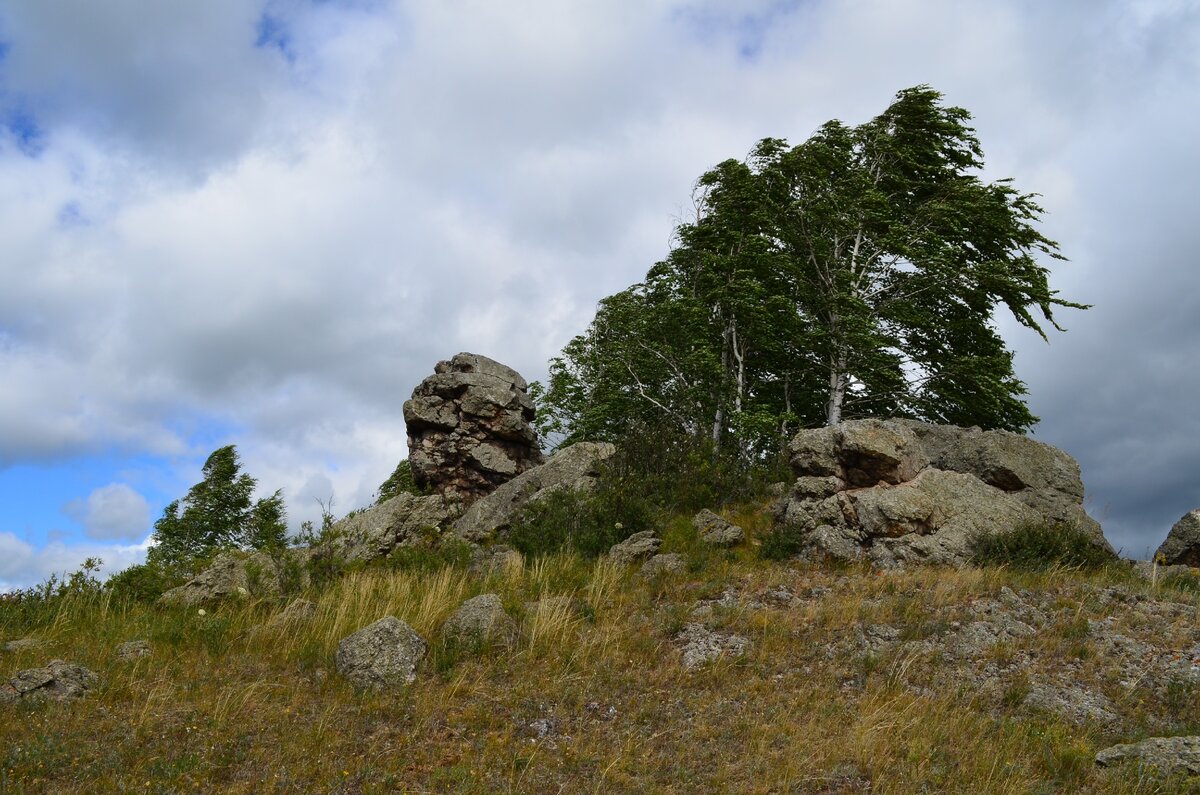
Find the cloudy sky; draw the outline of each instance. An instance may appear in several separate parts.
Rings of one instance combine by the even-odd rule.
[[[437,360],[464,349],[492,356],[537,379],[566,340],[586,327],[598,299],[638,280],[664,253],[697,176],[722,159],[742,156],[764,135],[801,141],[831,117],[856,125],[883,110],[898,89],[927,82],[973,113],[991,177],[1013,176],[1019,188],[1044,194],[1045,228],[1072,261],[1054,266],[1053,286],[1094,310],[1064,313],[1050,344],[1003,320],[1044,438],[1081,460],[1091,511],[1125,553],[1144,557],[1183,513],[1200,505],[1200,147],[1200,4],[1194,0],[882,0],[521,2],[366,0],[229,0],[148,4],[139,0],[0,0],[0,587],[27,586],[94,554],[113,571],[141,558],[152,521],[194,482],[209,451],[234,442],[265,492],[283,487],[293,523],[319,515],[317,501],[334,497],[337,514],[362,505],[406,451],[401,403]]]

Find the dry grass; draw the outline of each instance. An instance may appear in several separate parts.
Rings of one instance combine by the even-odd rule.
[[[676,579],[645,584],[624,569],[563,555],[531,561],[514,559],[487,577],[449,567],[430,574],[366,569],[305,595],[318,606],[311,620],[271,623],[285,605],[261,600],[227,604],[206,614],[118,603],[105,596],[67,598],[32,623],[0,611],[0,640],[36,634],[49,645],[3,656],[1,676],[57,658],[79,661],[102,675],[100,692],[73,705],[18,705],[0,709],[0,792],[663,792],[890,792],[1010,793],[1187,791],[1183,782],[1156,784],[1131,769],[1103,770],[1091,763],[1096,750],[1116,740],[1098,728],[1080,727],[940,680],[937,656],[901,650],[872,659],[845,646],[864,625],[889,624],[913,639],[932,637],[1004,586],[1048,594],[1067,613],[1047,636],[1028,640],[1028,648],[1065,658],[1080,648],[1079,622],[1105,613],[1088,600],[1110,577],[1062,571],[1024,576],[1003,570],[920,570],[891,574],[758,562],[751,551],[717,553],[697,549],[682,520],[666,530],[668,548],[688,552],[692,570]],[[385,615],[397,615],[430,640],[461,601],[484,592],[498,593],[522,629],[519,640],[472,655],[433,659],[415,685],[390,693],[356,693],[332,669],[338,639]],[[752,638],[747,655],[686,672],[672,640],[697,600],[715,599],[728,590],[744,598],[713,609],[710,625]],[[144,636],[156,649],[151,659],[119,663],[112,655],[116,643]],[[804,598],[794,605],[750,604],[755,597],[782,587]],[[732,518],[758,529],[762,516],[747,510]],[[1016,644],[995,654],[1015,655],[1027,647]],[[1186,622],[1163,631],[1186,632]],[[1149,722],[1128,731],[1150,732]]]

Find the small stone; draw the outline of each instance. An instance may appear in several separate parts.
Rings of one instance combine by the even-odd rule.
[[[691,623],[686,625],[676,638],[676,643],[682,648],[684,668],[690,670],[724,656],[738,656],[744,654],[751,644],[748,638],[735,634],[715,632],[698,623]]]
[[[499,596],[495,594],[484,594],[467,600],[458,609],[443,625],[442,636],[448,642],[466,645],[481,643],[495,639],[509,637],[514,633],[515,624],[507,614]]]
[[[388,616],[346,637],[339,643],[335,659],[337,671],[356,686],[366,689],[383,689],[405,685],[415,681],[417,669],[421,665],[428,645],[410,626],[396,617]]]
[[[149,641],[142,639],[125,642],[120,644],[116,648],[115,654],[118,660],[128,661],[152,656],[152,649]]]
[[[35,638],[27,637],[6,642],[3,647],[4,652],[14,653],[26,650],[38,648],[45,645],[45,641]]]
[[[21,700],[33,700],[66,701],[82,697],[95,688],[99,681],[99,677],[95,673],[80,665],[53,659],[45,668],[29,669],[18,672],[13,678],[0,685],[0,702],[13,702]]]
[[[638,575],[643,579],[650,580],[683,573],[686,569],[686,562],[682,555],[676,553],[656,554],[644,563]]]
[[[631,565],[653,557],[661,546],[662,542],[654,531],[641,531],[630,536],[621,542],[611,547],[608,554],[613,561],[620,565]]]
[[[713,546],[725,548],[734,546],[745,540],[745,531],[740,527],[731,523],[708,509],[703,509],[694,516],[693,525],[699,533],[701,540]]]

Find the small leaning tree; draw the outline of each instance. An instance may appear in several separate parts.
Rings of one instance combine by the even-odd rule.
[[[1012,369],[1012,355],[995,329],[994,314],[999,305],[1045,338],[1043,322],[1055,327],[1054,307],[1087,308],[1056,296],[1040,257],[1063,259],[1056,244],[1034,227],[1043,212],[1034,195],[1018,191],[1008,179],[985,183],[979,175],[984,156],[965,109],[943,106],[940,93],[922,85],[901,91],[882,115],[855,128],[833,120],[794,148],[781,139],[762,140],[744,162],[729,159],[698,180],[696,220],[679,226],[673,252],[650,270],[645,281],[601,302],[595,321],[550,364],[550,379],[541,400],[544,428],[568,439],[618,437],[630,422],[671,425],[687,433],[705,432],[717,445],[732,439],[747,456],[769,448],[791,429],[864,416],[906,416],[940,422],[1024,431],[1037,422],[1021,398],[1027,391]]]

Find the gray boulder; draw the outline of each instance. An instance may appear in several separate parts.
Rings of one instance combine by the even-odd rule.
[[[690,670],[725,656],[735,657],[744,654],[750,647],[750,640],[744,636],[728,633],[722,633],[711,630],[699,623],[688,623],[675,639],[676,644],[681,648],[684,668]]]
[[[282,592],[290,576],[298,579],[290,585],[304,588],[308,583],[307,563],[311,553],[304,549],[287,549],[273,555],[262,552],[247,553],[231,551],[218,554],[207,569],[183,585],[163,593],[158,602],[165,605],[198,606],[216,603],[229,598],[257,596],[273,596]]]
[[[478,354],[461,353],[436,365],[434,374],[418,385],[404,407],[413,477],[417,485],[456,502],[469,503],[544,460],[533,425],[534,410],[524,379],[514,370]]]
[[[633,534],[621,542],[612,546],[609,551],[608,556],[615,563],[622,565],[631,565],[648,559],[656,555],[663,542],[654,531],[641,531]]]
[[[20,671],[11,679],[0,685],[0,702],[33,701],[67,701],[84,696],[98,685],[99,679],[95,673],[80,665],[59,660],[53,660],[44,667]]]
[[[1183,565],[1191,567],[1200,567],[1200,508],[1189,512],[1173,526],[1162,544],[1155,553],[1154,560],[1167,565]]]
[[[340,641],[335,658],[336,670],[353,684],[361,689],[385,689],[412,683],[427,651],[427,644],[408,624],[395,617],[390,616],[379,620]]]
[[[294,599],[284,609],[270,619],[268,623],[273,626],[298,625],[312,620],[316,616],[317,607],[314,602],[304,599]]]
[[[3,646],[3,651],[13,653],[38,648],[46,644],[44,640],[31,637],[26,637],[5,642]]]
[[[656,554],[645,562],[639,572],[638,576],[646,580],[654,580],[659,578],[681,574],[686,571],[686,560],[682,555],[675,553]]]
[[[453,525],[454,532],[469,542],[480,542],[501,536],[524,507],[560,490],[589,490],[594,488],[601,463],[616,451],[612,444],[583,442],[560,450],[543,464],[527,471],[498,487],[491,493],[476,500]]]
[[[1100,751],[1095,758],[1096,763],[1103,767],[1134,760],[1164,776],[1179,773],[1185,773],[1191,775],[1200,775],[1200,736],[1181,736],[1179,737],[1156,737],[1147,739],[1137,743],[1115,745]]]
[[[468,646],[495,640],[503,640],[511,637],[515,630],[515,622],[507,615],[500,597],[495,594],[484,594],[467,600],[447,620],[442,628],[442,638],[449,643]]]
[[[439,495],[420,496],[409,493],[402,493],[382,503],[347,517],[334,525],[329,540],[313,550],[316,555],[329,558],[341,563],[364,563],[385,557],[398,547],[430,542],[436,540],[455,515],[454,507]]]
[[[694,516],[693,525],[699,533],[701,540],[713,546],[725,548],[735,546],[745,540],[745,531],[739,526],[735,525],[708,509],[703,509]]]
[[[142,639],[125,642],[120,644],[116,647],[115,654],[116,658],[121,661],[130,661],[152,656],[152,648],[149,641]]]
[[[1058,449],[1014,433],[934,425],[910,420],[869,420],[852,421],[798,433],[789,444],[790,463],[796,479],[789,493],[776,504],[776,523],[794,526],[802,535],[808,552],[847,560],[866,559],[885,567],[917,562],[963,565],[969,561],[971,540],[978,534],[1007,531],[1031,523],[1081,527],[1089,533],[1095,544],[1115,556],[1095,521],[1082,508],[1083,488],[1077,463]]]

